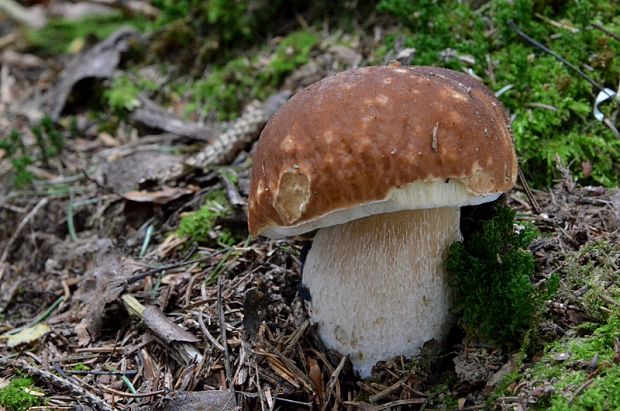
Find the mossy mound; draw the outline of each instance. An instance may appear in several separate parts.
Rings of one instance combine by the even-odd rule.
[[[452,245],[447,262],[447,269],[450,275],[450,282],[456,294],[454,309],[460,323],[469,337],[504,346],[516,347],[535,323],[535,316],[541,304],[532,281],[534,270],[534,260],[527,248],[529,244],[536,235],[536,231],[528,226],[516,225],[514,221],[515,212],[505,206],[497,206],[491,219],[483,223],[481,227],[462,242],[458,242]]]

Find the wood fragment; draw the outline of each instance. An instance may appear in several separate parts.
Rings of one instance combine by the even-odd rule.
[[[228,344],[226,336],[226,324],[224,314],[222,298],[222,277],[219,275],[217,285],[217,303],[219,315],[220,334],[221,344],[224,349],[224,362],[226,377],[228,384],[228,388],[233,388],[232,379],[230,358],[228,348]]]
[[[247,106],[241,116],[235,121],[229,125],[227,130],[213,138],[211,142],[200,152],[186,159],[185,164],[191,167],[203,169],[213,165],[226,164],[233,160],[235,157],[243,148],[254,140],[264,125],[275,112],[287,101],[291,93],[288,91],[283,91],[268,98],[264,103],[254,102]]]
[[[100,387],[105,391],[117,396],[132,398],[138,398],[155,396],[164,394],[167,391],[163,390],[159,390],[151,392],[141,393],[129,393],[117,390],[107,386],[101,385]]]
[[[219,350],[223,352],[227,351],[226,350],[225,347],[216,340],[210,333],[206,326],[202,317],[202,313],[197,313],[198,322],[199,322],[201,329],[209,341],[210,342]]]
[[[404,380],[400,380],[376,394],[372,395],[368,398],[371,403],[375,403],[401,388],[402,385]]]
[[[43,10],[27,8],[14,0],[0,0],[0,14],[4,14],[14,21],[22,25],[25,25],[34,28],[42,28],[46,23],[46,19]]]
[[[536,214],[541,214],[542,212],[541,208],[531,190],[523,172],[520,166],[518,168],[518,177],[521,184],[526,194],[528,199]]]
[[[154,336],[173,351],[177,353],[185,364],[199,363],[205,360],[202,355],[193,344],[199,340],[190,333],[180,327],[162,313],[156,307],[150,306],[145,307],[130,294],[124,294],[121,299],[127,311],[132,315],[141,318]]]
[[[75,396],[82,398],[98,411],[114,411],[115,409],[107,404],[105,401],[86,390],[87,389],[69,380],[57,376],[49,372],[35,367],[20,359],[16,360],[12,360],[0,355],[0,364],[2,368],[9,367],[14,367],[26,373],[60,389],[68,392]]]
[[[330,400],[334,392],[334,388],[337,386],[339,376],[345,364],[348,357],[343,355],[340,362],[330,377],[327,387],[327,391],[325,403],[329,403]]]

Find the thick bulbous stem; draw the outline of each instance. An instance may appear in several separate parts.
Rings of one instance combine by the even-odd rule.
[[[444,266],[449,245],[461,239],[459,227],[460,208],[436,208],[381,214],[318,230],[304,267],[303,280],[311,295],[309,307],[311,319],[318,324],[318,332],[326,346],[350,357],[356,371],[363,377],[368,377],[375,363],[398,355],[415,356],[424,343],[432,339],[442,341],[450,328],[451,293],[448,285]]]

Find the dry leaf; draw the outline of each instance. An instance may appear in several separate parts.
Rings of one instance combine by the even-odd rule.
[[[24,343],[29,343],[34,341],[48,333],[52,331],[48,324],[40,323],[24,329],[15,334],[8,335],[7,346],[11,348]]]
[[[318,364],[317,360],[313,358],[308,358],[309,372],[309,377],[313,384],[320,403],[322,405],[324,397],[323,382],[323,376],[319,365]]]

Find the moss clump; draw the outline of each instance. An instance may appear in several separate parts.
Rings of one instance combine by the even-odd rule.
[[[211,242],[216,242],[223,246],[229,246],[237,242],[236,236],[227,229],[215,226],[218,220],[229,216],[233,213],[223,190],[216,190],[207,194],[205,201],[201,208],[194,212],[182,216],[177,233],[181,236],[189,238],[193,241],[202,243]]]
[[[620,337],[620,320],[616,313],[603,325],[599,327],[589,336],[551,344],[547,348],[544,357],[532,367],[524,372],[524,378],[534,387],[552,386],[553,390],[546,390],[550,393],[541,399],[534,409],[561,411],[568,410],[580,411],[591,410],[613,410],[620,409],[620,368],[615,344]],[[566,361],[560,361],[556,359],[560,353],[569,357]],[[586,381],[591,381],[584,387]]]
[[[506,346],[510,346],[522,339],[527,331],[532,327],[539,304],[534,286],[531,281],[534,271],[534,260],[527,247],[536,234],[533,228],[514,225],[514,213],[511,209],[497,205],[494,217],[484,223],[480,229],[462,242],[457,242],[450,247],[447,268],[450,278],[450,282],[457,295],[454,308],[460,323],[469,336]]]
[[[214,68],[206,79],[197,81],[188,88],[193,92],[194,108],[217,113],[220,120],[228,120],[233,119],[239,115],[243,103],[255,99],[263,100],[275,91],[287,74],[308,61],[311,52],[319,40],[312,32],[298,31],[290,34],[281,41],[271,55],[266,59],[259,56],[265,52],[251,57],[242,56],[231,60],[223,66]]]
[[[41,405],[43,401],[39,396],[33,395],[29,391],[34,385],[32,378],[14,378],[8,385],[0,390],[0,406],[4,407],[9,411],[23,411],[35,406]]]
[[[107,101],[108,106],[115,112],[121,114],[127,111],[130,111],[140,106],[139,95],[145,91],[155,91],[159,88],[156,82],[140,77],[131,77],[128,75],[122,75],[117,77],[113,80],[109,89],[105,91],[104,96]]]
[[[587,73],[598,84],[615,89],[620,72],[620,43],[601,31],[592,28],[591,22],[601,22],[609,31],[616,32],[620,29],[619,4],[607,1],[579,2],[547,2],[531,0],[500,0],[487,3],[478,9],[471,8],[475,2],[423,0],[415,3],[404,0],[380,0],[378,10],[396,17],[403,25],[386,38],[384,45],[376,54],[376,63],[395,57],[395,46],[416,48],[411,64],[443,66],[457,70],[469,70],[479,76],[494,92],[508,86],[500,98],[514,116],[513,127],[516,146],[523,168],[530,182],[540,186],[549,185],[554,177],[556,157],[571,165],[571,172],[585,184],[617,185],[620,181],[620,142],[604,124],[595,120],[592,114],[594,96],[599,91],[565,65],[548,54],[524,42],[510,26],[512,21],[531,37],[546,45],[578,67],[591,66]],[[602,108],[608,115],[618,107],[610,102]]]
[[[78,364],[73,365],[72,369],[75,371],[90,371],[91,368],[85,364],[81,363],[76,363]]]

